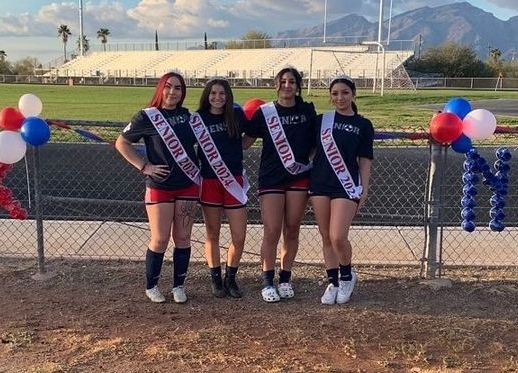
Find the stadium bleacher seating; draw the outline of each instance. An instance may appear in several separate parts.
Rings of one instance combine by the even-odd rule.
[[[85,79],[94,77],[101,83],[112,79],[131,78],[129,79],[157,78],[169,71],[179,71],[189,81],[206,79],[215,75],[245,81],[271,80],[278,70],[290,64],[300,70],[306,79],[324,79],[340,74],[346,74],[356,78],[373,78],[378,68],[378,76],[381,66],[381,53],[369,50],[367,46],[352,45],[350,46],[315,48],[281,48],[245,49],[195,50],[132,51],[96,52],[78,57],[47,73],[48,78],[76,78]],[[402,65],[414,52],[409,50],[385,51],[385,76]]]

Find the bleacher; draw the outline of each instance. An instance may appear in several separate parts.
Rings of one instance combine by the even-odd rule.
[[[363,45],[339,46],[338,47],[302,48],[231,49],[211,50],[181,50],[94,52],[85,56],[80,56],[47,73],[46,77],[50,80],[74,79],[81,82],[106,83],[112,82],[117,84],[139,79],[155,79],[167,72],[174,70],[180,72],[190,84],[203,83],[208,77],[221,76],[250,85],[268,85],[277,72],[284,67],[290,65],[301,71],[305,79],[321,80],[340,74],[346,74],[356,78],[373,78],[380,75],[382,60],[382,53]],[[391,72],[401,67],[405,60],[412,56],[413,51],[405,50],[392,51],[388,49],[385,53],[385,77],[390,76]]]

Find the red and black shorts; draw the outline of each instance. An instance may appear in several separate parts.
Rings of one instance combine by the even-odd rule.
[[[145,193],[145,204],[172,203],[178,200],[199,201],[199,187],[197,184],[193,184],[190,186],[185,188],[172,190],[167,190],[147,187]]]
[[[221,207],[230,209],[246,207],[246,204],[243,204],[232,195],[223,185],[219,179],[215,178],[205,179],[205,177],[202,181],[200,188],[200,204],[205,206],[214,207]],[[243,176],[235,176],[236,181],[243,187]]]
[[[289,191],[309,191],[310,181],[309,177],[293,181],[285,185],[276,187],[261,188],[257,191],[259,196],[266,194],[284,194]]]

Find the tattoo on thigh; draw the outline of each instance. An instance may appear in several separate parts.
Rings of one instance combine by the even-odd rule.
[[[196,214],[197,202],[193,201],[185,201],[181,204],[180,209],[180,218],[182,219],[184,226],[187,226],[191,224]]]

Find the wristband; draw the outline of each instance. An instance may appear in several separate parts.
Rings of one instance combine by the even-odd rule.
[[[140,173],[141,171],[142,173],[148,164],[146,161],[140,169]]]

